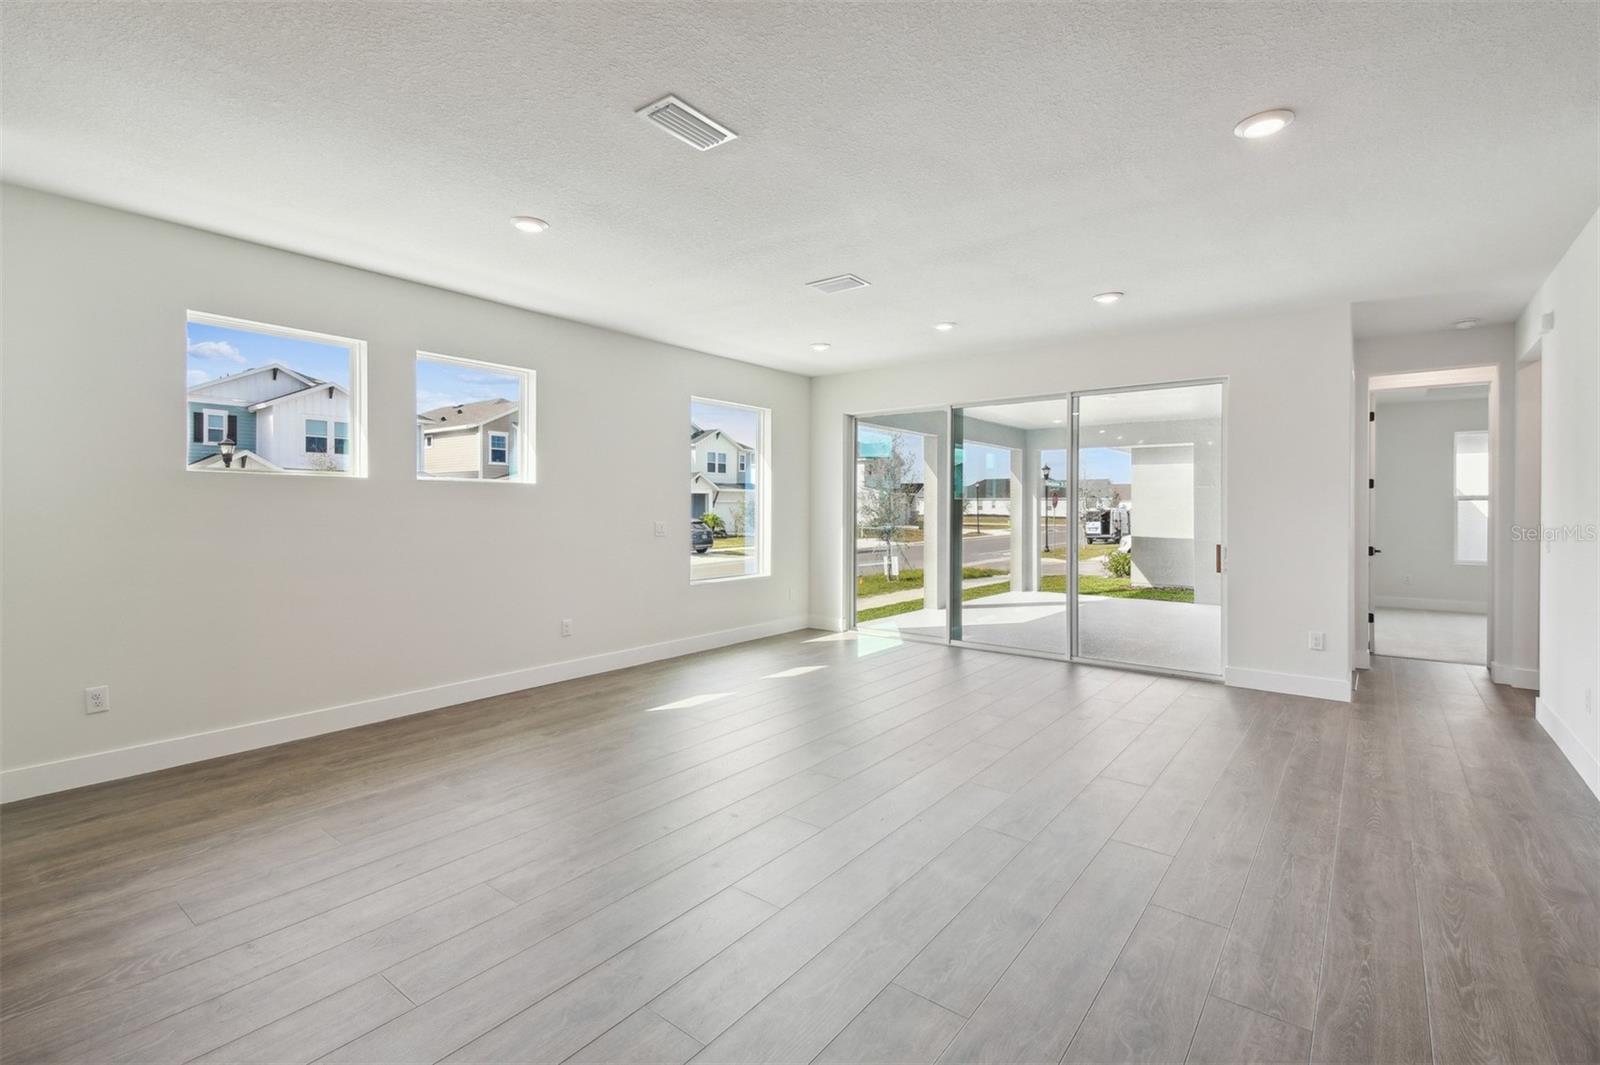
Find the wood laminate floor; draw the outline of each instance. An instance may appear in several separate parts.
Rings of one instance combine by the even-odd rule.
[[[712,1062],[1594,1062],[1600,1053],[1600,807],[1531,717],[1528,694],[1492,685],[1481,668],[1381,659],[1351,705],[965,650],[806,632],[604,675],[4,808],[0,927],[0,1054],[9,1062],[433,1062],[437,1061]]]

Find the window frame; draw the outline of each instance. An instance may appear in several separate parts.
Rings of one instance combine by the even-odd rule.
[[[347,456],[348,452],[349,428],[349,423],[335,420],[332,424],[332,433],[331,440],[333,448],[332,454],[339,456]],[[344,426],[344,434],[340,435],[340,426]],[[340,445],[344,445],[342,449]]]
[[[757,416],[757,438],[749,451],[739,451],[740,456],[748,454],[749,470],[755,474],[753,488],[739,488],[741,492],[752,493],[755,497],[756,534],[754,538],[757,565],[754,572],[717,577],[695,577],[691,551],[688,569],[688,580],[691,587],[713,586],[744,581],[767,579],[772,576],[772,522],[771,449],[773,412],[771,408],[712,397],[702,394],[692,394],[689,398],[689,424],[692,430],[695,425],[693,410],[696,404],[717,406],[752,412]],[[746,535],[747,544],[751,539],[747,530]],[[744,477],[741,484],[750,482]],[[695,472],[691,466],[691,479]]]
[[[202,408],[202,440],[198,442],[207,446],[217,444],[226,439],[229,413],[226,409],[212,408]],[[209,420],[213,415],[221,418],[220,436],[215,440],[210,439],[210,431]]]
[[[252,463],[250,470],[252,476],[271,475],[320,478],[335,477],[364,478],[368,476],[367,417],[367,384],[368,344],[361,339],[201,311],[190,308],[185,311],[185,331],[192,324],[303,341],[344,348],[349,352],[349,439],[345,468],[336,472],[316,469],[266,468]],[[186,440],[185,469],[190,472],[220,474],[230,472],[230,467],[220,464],[203,466],[189,463]],[[186,410],[189,406],[187,386],[184,391]],[[225,419],[224,436],[227,432]]]
[[[487,432],[488,442],[488,457],[487,462],[494,465],[510,465],[510,433],[502,430],[492,430]],[[497,450],[503,453],[504,457],[497,461],[494,456]],[[497,448],[495,442],[496,436],[505,441]]]
[[[314,454],[327,455],[332,453],[329,449],[331,438],[331,427],[333,420],[325,417],[320,418],[307,416],[303,419],[303,427],[302,440],[304,453],[310,455]],[[310,427],[313,422],[320,422],[324,428],[322,433],[316,434],[311,431]],[[315,450],[310,446],[311,439],[321,439],[323,443],[321,451]]]
[[[482,476],[483,467],[492,464],[484,440],[480,444],[479,477],[452,477],[428,475],[419,461],[413,473],[414,480],[430,482],[463,482],[528,485],[537,485],[537,455],[535,427],[537,423],[537,372],[533,368],[469,357],[445,354],[427,349],[415,349],[412,363],[413,377],[412,398],[415,407],[418,365],[425,360],[517,378],[519,386],[518,410],[516,415],[517,431],[493,430],[492,434],[504,434],[515,439],[507,442],[505,465],[516,467],[517,473],[495,478]],[[424,431],[422,453],[433,446],[433,438]],[[483,435],[492,435],[485,425]],[[413,410],[414,417],[422,412]]]
[[[1451,469],[1453,564],[1464,566],[1487,566],[1491,523],[1491,516],[1488,512],[1492,488],[1492,472],[1490,468],[1489,433],[1488,429],[1456,430],[1452,437]],[[1481,438],[1483,445],[1482,453],[1485,457],[1485,479],[1491,483],[1487,483],[1483,494],[1461,493],[1459,486],[1459,476],[1458,467],[1462,453],[1461,446],[1463,437]],[[1485,506],[1484,558],[1462,558],[1460,505],[1467,502],[1482,502]]]

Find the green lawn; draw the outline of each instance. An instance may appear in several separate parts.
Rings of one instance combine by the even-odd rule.
[[[856,617],[858,623],[911,612],[923,609],[925,603],[919,599],[911,600],[858,610]],[[998,581],[991,584],[963,588],[962,601],[968,601],[1009,591],[1009,581]],[[984,570],[976,567],[970,567],[963,571],[965,575],[972,576],[998,575],[1001,571]]]
[[[1081,561],[1103,556],[1117,550],[1118,544],[1091,544],[1080,547],[1078,557]],[[1053,548],[1048,551],[1042,552],[1042,557],[1061,559],[1065,559],[1067,550],[1065,546],[1057,548]]]
[[[863,598],[892,592],[913,590],[922,586],[925,572],[921,569],[902,569],[898,580],[891,579],[879,573],[858,576],[857,587],[857,596]],[[963,579],[972,579],[1002,575],[1006,571],[980,567],[963,567]]]
[[[1192,588],[1134,588],[1126,578],[1080,576],[1079,594],[1124,598],[1192,603],[1195,595]],[[916,611],[924,608],[923,600],[915,599],[859,610],[856,617],[858,623]],[[998,581],[991,584],[963,588],[962,601],[968,601],[1003,593],[1011,589],[1008,581]],[[920,582],[921,571],[903,571],[901,582],[890,582],[878,577],[860,579],[857,585],[874,580],[887,587],[878,587],[876,591],[891,590],[907,585],[909,574],[916,573],[916,581]],[[1065,575],[1052,575],[1042,578],[1041,591],[1064,593],[1066,589]],[[999,575],[1000,572],[973,567],[963,571],[966,577]]]

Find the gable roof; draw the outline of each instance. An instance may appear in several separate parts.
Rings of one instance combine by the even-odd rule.
[[[198,383],[188,389],[189,393],[203,392],[221,384],[232,384],[251,376],[275,370],[286,374],[302,383],[302,389],[324,383],[317,379],[302,373],[280,362],[274,361],[258,367],[254,367]]]
[[[249,411],[256,412],[280,402],[301,396],[308,392],[325,388],[338,391],[348,396],[347,390],[342,386],[331,382],[321,381],[315,381],[308,386],[289,393],[256,403],[246,407]]]
[[[419,414],[418,420],[424,433],[473,428],[518,412],[520,405],[502,397],[473,403],[442,406]]]
[[[691,433],[690,440],[692,444],[714,435],[721,435],[739,449],[749,451],[755,450],[742,443],[725,431],[719,428],[701,429],[691,424]]]

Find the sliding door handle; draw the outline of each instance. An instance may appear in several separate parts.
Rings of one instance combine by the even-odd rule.
[[[1219,574],[1222,573],[1222,565],[1223,557],[1221,544],[1215,544],[1215,572]]]

